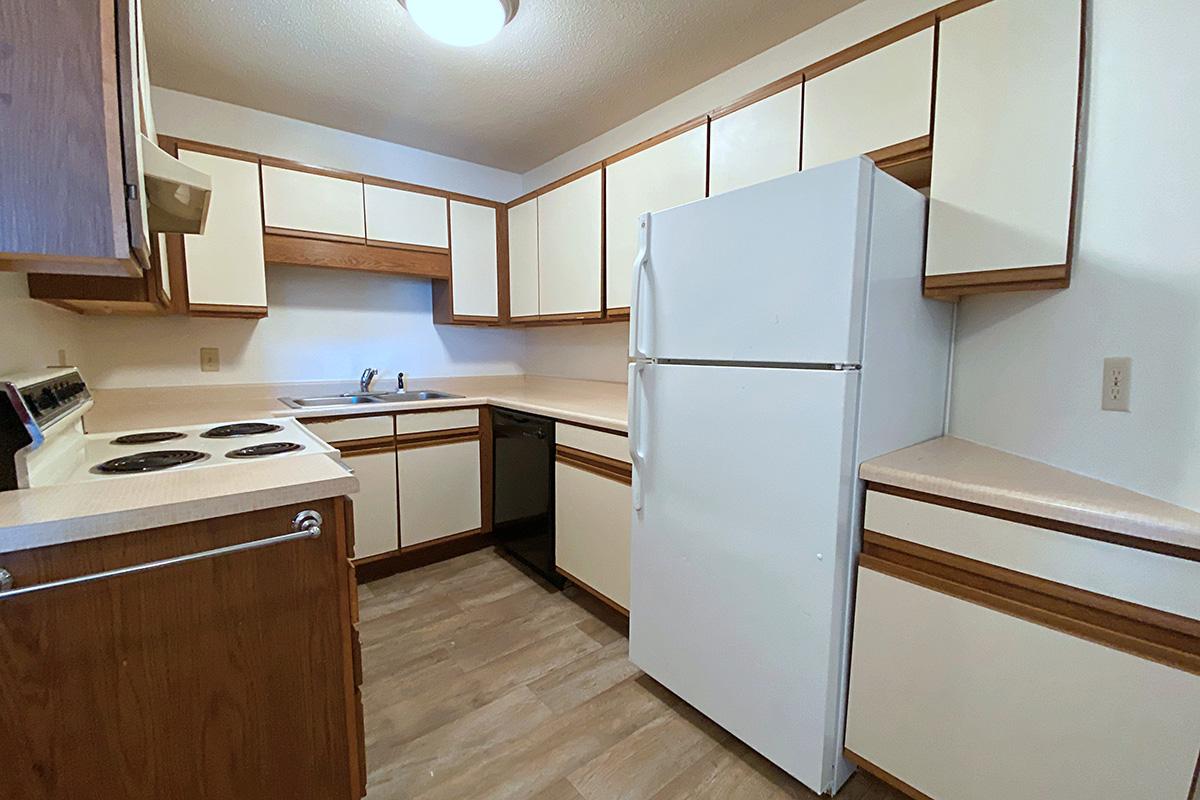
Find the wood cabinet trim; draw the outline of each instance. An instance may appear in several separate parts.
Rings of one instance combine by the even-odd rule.
[[[563,568],[556,566],[555,571],[609,608],[627,618],[630,616],[630,611],[613,600],[583,581],[579,579]]]
[[[859,566],[914,584],[1177,669],[1200,675],[1200,621],[1123,601],[897,539],[866,530]]]
[[[872,151],[864,155],[875,163],[879,168],[884,170],[932,156],[932,135],[925,135]]]
[[[328,242],[363,244],[370,244],[374,246],[381,246],[377,243],[372,243],[364,237],[329,233],[264,225],[263,231],[265,236],[274,236],[295,238]]]
[[[268,316],[268,308],[264,306],[209,304],[188,304],[187,308],[190,316],[207,317],[242,318],[253,319],[264,318]]]
[[[632,485],[632,465],[626,462],[564,445],[558,444],[556,448],[556,458],[557,462],[627,485]]]
[[[855,753],[848,748],[844,748],[843,753],[844,757],[862,769],[913,800],[935,800],[927,795],[869,761]]]
[[[364,176],[358,173],[295,161],[267,155],[260,155],[260,165],[268,166],[291,171],[301,172],[360,183],[364,183]]]
[[[605,161],[597,161],[537,189],[520,196],[506,204],[506,208],[510,209],[543,195],[603,168]]]
[[[255,163],[260,163],[261,156],[258,154],[225,146],[206,143],[198,141],[165,135],[158,135],[160,147],[174,155],[179,149]]]
[[[1035,527],[1132,548],[1192,561],[1200,562],[1200,550],[1096,528],[998,508],[928,493],[875,482],[867,482],[867,490],[888,494]]]
[[[369,238],[365,240],[367,246],[424,253],[439,254],[450,256],[451,252],[450,247],[440,247],[407,243],[372,239]],[[358,243],[359,239],[350,239]]]
[[[450,256],[446,253],[429,253],[403,249],[373,247],[360,240],[345,242],[267,233],[264,237],[264,258],[268,265],[272,263],[406,275],[445,279],[450,274]]]
[[[345,458],[374,454],[382,452],[389,452],[395,448],[395,436],[379,436],[356,439],[341,440],[328,443],[333,447]]]
[[[396,447],[399,451],[474,441],[480,441],[480,426],[458,428],[398,434],[396,438]]]

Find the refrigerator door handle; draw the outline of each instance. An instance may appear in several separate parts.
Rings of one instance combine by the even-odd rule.
[[[643,445],[642,403],[639,398],[639,388],[642,372],[646,365],[646,362],[632,362],[629,367],[630,371],[628,387],[629,395],[628,405],[629,409],[628,444],[633,468],[631,484],[633,509],[635,513],[643,509],[642,473],[645,463],[645,451]]]
[[[649,266],[650,213],[643,213],[639,219],[639,245],[633,270],[633,284],[631,298],[630,355],[635,360],[649,360],[649,354],[641,347],[642,314],[639,307],[641,306],[640,298],[644,274]]]

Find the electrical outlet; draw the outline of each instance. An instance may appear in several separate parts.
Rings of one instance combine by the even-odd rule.
[[[1103,387],[1102,402],[1101,406],[1103,410],[1129,412],[1132,368],[1132,359],[1128,357],[1111,357],[1104,359]]]
[[[220,363],[219,348],[211,347],[202,347],[200,350],[200,367],[202,372],[215,372],[220,370]]]
[[[58,366],[64,367],[69,365],[67,359],[67,354],[65,349],[58,349]]]

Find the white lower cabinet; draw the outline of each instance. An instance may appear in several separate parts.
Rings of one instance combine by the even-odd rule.
[[[407,547],[459,533],[477,530],[481,527],[481,477],[479,440],[424,446],[407,449],[402,445],[398,452],[399,476],[401,545]]]
[[[394,449],[364,454],[343,453],[343,460],[353,471],[360,484],[359,492],[352,497],[355,532],[355,550],[352,557],[359,559],[397,550],[399,546],[397,507],[397,461]]]
[[[575,579],[625,609],[629,608],[630,564],[630,527],[631,487],[626,484],[559,461],[556,465],[555,488],[556,565]]]
[[[996,800],[1000,798],[1069,798],[1073,800],[1187,800],[1200,748],[1200,676],[1074,636],[870,569],[859,569],[845,747],[856,756],[936,800]]]

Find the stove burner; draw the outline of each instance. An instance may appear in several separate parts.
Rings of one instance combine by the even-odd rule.
[[[110,443],[116,445],[140,445],[157,443],[186,437],[185,433],[170,431],[156,431],[140,433],[130,434],[117,437]]]
[[[119,474],[152,472],[195,462],[207,458],[206,454],[190,450],[165,450],[161,451],[148,451],[115,458],[92,467],[94,472],[105,474]]]
[[[219,426],[211,429],[200,435],[205,438],[231,438],[266,434],[273,433],[283,430],[282,426],[274,424],[255,422],[237,423]]]
[[[245,447],[225,453],[227,458],[253,458],[280,454],[298,451],[304,449],[303,445],[290,442],[272,442]]]

